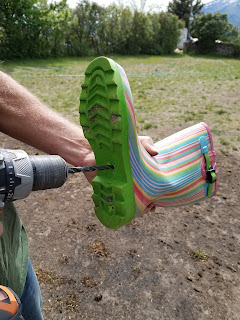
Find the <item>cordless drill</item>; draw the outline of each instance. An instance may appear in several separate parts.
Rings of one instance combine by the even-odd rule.
[[[33,191],[51,189],[61,187],[67,180],[69,173],[75,173],[84,171],[105,170],[115,168],[111,165],[83,167],[68,167],[64,159],[57,155],[35,155],[29,156],[24,150],[18,150],[0,149],[0,214],[2,210],[5,202],[10,202],[19,199],[24,199]],[[0,285],[0,320],[23,320],[21,313],[21,302],[14,292],[8,288]]]
[[[24,150],[18,150],[0,149],[0,209],[2,209],[5,202],[15,201],[14,200],[26,198],[32,191],[57,188],[63,185],[67,179],[68,175],[68,168],[66,162],[60,156],[54,155],[37,155],[29,156]]]
[[[69,173],[75,173],[84,171],[105,170],[115,168],[111,165],[83,167],[68,167],[64,159],[57,155],[28,155],[24,150],[18,150],[0,149],[0,210],[2,210],[5,202],[10,202],[19,199],[24,199],[33,191],[51,189],[61,187],[66,182]]]

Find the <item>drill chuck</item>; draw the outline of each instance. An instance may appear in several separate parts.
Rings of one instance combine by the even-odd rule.
[[[66,162],[60,156],[54,155],[43,155],[29,156],[24,150],[18,150],[0,149],[0,207],[3,207],[5,201],[7,202],[25,198],[33,191],[57,188],[63,185],[67,179],[68,173],[68,168]]]
[[[61,187],[65,182],[67,178],[68,174],[68,169],[65,161],[60,156],[52,155],[41,155],[37,156],[29,156],[30,161],[32,165],[33,171],[33,184],[32,191],[43,190]]]

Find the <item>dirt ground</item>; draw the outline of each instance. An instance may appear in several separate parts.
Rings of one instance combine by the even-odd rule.
[[[43,311],[46,319],[104,319],[109,320],[122,319],[157,320],[210,319],[235,320],[240,319],[240,285],[239,272],[240,262],[239,247],[240,243],[239,194],[240,181],[237,177],[240,167],[238,157],[221,155],[218,159],[220,185],[218,195],[212,199],[189,207],[169,209],[158,208],[157,211],[135,221],[130,225],[115,231],[107,229],[99,223],[94,213],[91,197],[92,190],[82,175],[74,176],[60,189],[33,193],[26,199],[16,203],[29,236],[30,256],[38,276],[43,296]],[[33,154],[35,150],[1,134],[2,147],[11,148],[22,148]]]
[[[96,218],[91,197],[92,189],[82,174],[71,177],[62,188],[33,193],[26,199],[17,201],[16,204],[29,236],[30,257],[39,279],[43,300],[43,312],[46,320],[88,319],[101,320],[240,320],[240,220],[239,215],[240,193],[240,145],[239,124],[236,119],[239,115],[239,77],[235,79],[235,90],[230,91],[233,79],[226,84],[215,76],[215,89],[209,88],[212,80],[208,74],[209,80],[205,80],[205,88],[211,90],[211,97],[198,95],[202,100],[196,98],[196,104],[206,100],[206,111],[224,120],[218,124],[208,113],[200,114],[211,127],[215,127],[214,139],[219,171],[219,187],[217,195],[213,198],[188,207],[166,209],[161,208],[136,220],[132,224],[114,231],[105,228]],[[162,121],[160,125],[140,132],[155,137],[163,137],[183,128],[177,124],[181,121],[189,121],[186,104],[183,109],[184,114],[176,122]],[[1,134],[1,146],[7,148],[21,148],[32,154],[38,151],[13,139]],[[168,91],[161,87],[157,92],[167,96],[162,105],[167,105]],[[185,105],[176,98],[171,104],[173,118],[176,104]],[[156,120],[155,112],[147,114],[148,122]],[[145,115],[138,107],[137,118],[140,122]],[[224,107],[209,104],[213,98]],[[230,139],[235,139],[234,150],[229,147]],[[189,91],[184,87],[182,91],[185,96],[185,102]],[[138,91],[144,98],[144,94],[153,100],[149,93]],[[216,61],[216,69],[226,66]],[[201,80],[197,80],[194,87],[196,92]],[[224,110],[231,110],[231,118],[227,119],[228,115]],[[138,83],[132,81],[136,93]],[[163,109],[162,114],[163,120],[167,111]],[[170,77],[169,85],[174,81]],[[216,135],[221,131],[222,137]],[[174,86],[171,95],[176,91]],[[152,69],[157,69],[153,64]]]

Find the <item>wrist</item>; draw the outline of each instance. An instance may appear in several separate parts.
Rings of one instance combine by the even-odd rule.
[[[56,151],[50,153],[55,153],[61,156],[65,161],[74,166],[88,166],[95,165],[95,158],[92,150],[90,145],[86,139],[82,136],[81,138],[81,136],[76,139],[72,139],[64,137],[61,137],[60,141],[58,146],[56,146]]]

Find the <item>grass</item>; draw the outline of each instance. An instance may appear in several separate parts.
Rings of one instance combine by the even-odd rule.
[[[229,143],[232,137],[238,137],[240,116],[239,99],[240,60],[234,59],[207,57],[191,57],[184,55],[175,55],[167,57],[149,56],[115,56],[111,58],[123,66],[128,76],[132,91],[139,134],[146,129],[153,137],[163,137],[200,121],[205,121],[213,130],[214,139],[219,147],[230,147]],[[92,59],[93,58],[73,58],[38,60],[26,60],[7,62],[2,62],[2,69],[26,87],[51,107],[77,123],[79,123],[78,109],[79,105],[79,97],[85,69]],[[240,143],[237,139],[234,143],[234,151],[240,150]]]

